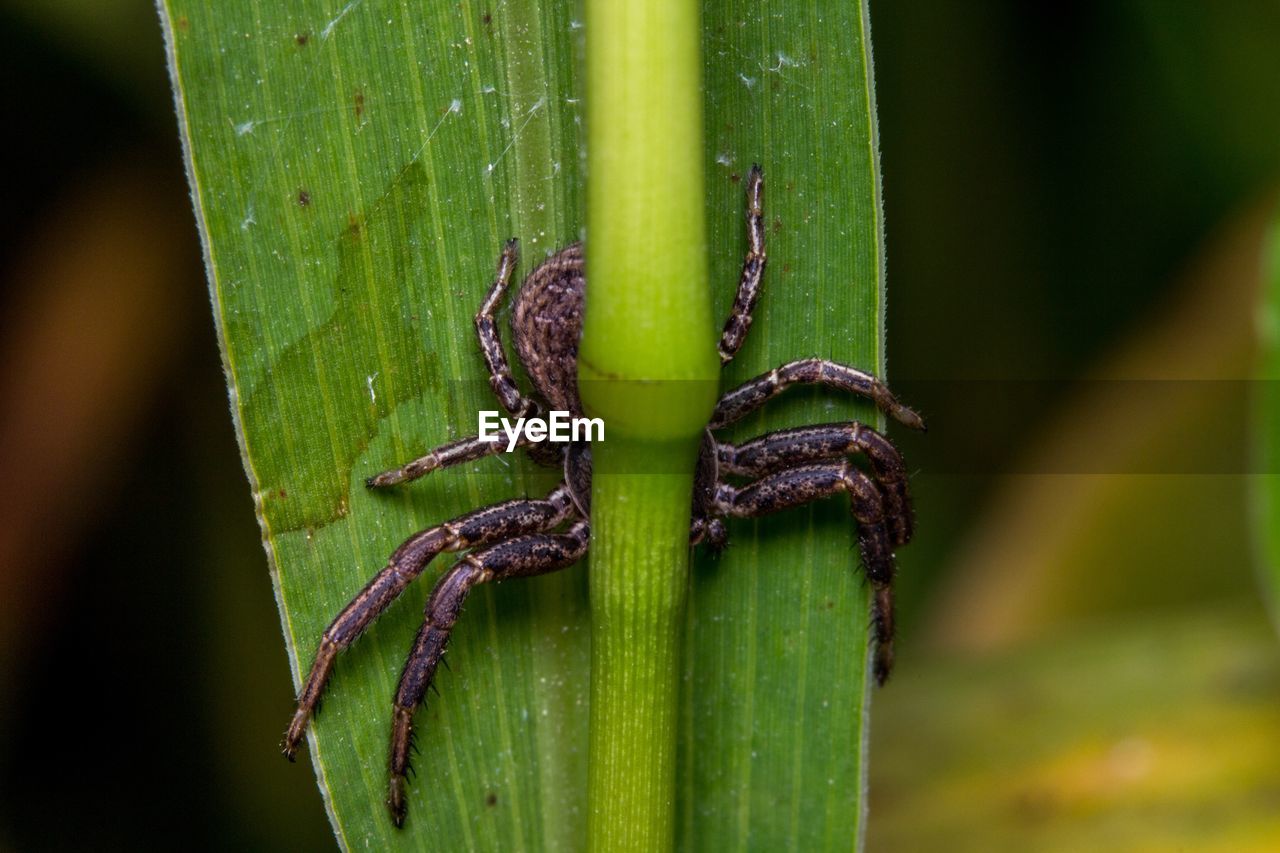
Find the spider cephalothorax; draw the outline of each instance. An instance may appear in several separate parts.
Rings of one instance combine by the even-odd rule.
[[[809,358],[784,364],[729,391],[719,400],[704,436],[695,481],[690,542],[724,545],[724,518],[763,515],[843,492],[849,495],[865,573],[873,589],[874,673],[882,684],[892,668],[894,549],[911,539],[913,520],[905,469],[897,450],[882,434],[859,422],[842,422],[775,431],[737,445],[718,439],[713,432],[742,418],[793,384],[816,384],[871,398],[881,410],[912,429],[924,427],[919,415],[899,403],[881,381],[866,372],[831,361]],[[589,540],[591,469],[589,445],[520,440],[540,463],[563,466],[564,480],[544,498],[507,500],[466,514],[411,536],[324,632],[282,747],[292,759],[337,658],[442,551],[468,552],[436,582],[394,698],[388,804],[396,825],[403,824],[413,715],[429,686],[468,593],[475,584],[547,573],[572,565],[586,554]],[[586,283],[582,247],[576,242],[545,259],[520,285],[511,319],[515,348],[537,393],[526,397],[513,378],[497,329],[496,316],[518,261],[517,243],[512,239],[503,248],[494,282],[474,321],[493,391],[509,414],[528,417],[551,409],[582,415],[576,376]],[[722,363],[730,362],[746,338],[764,272],[763,179],[759,167],[753,167],[747,185],[748,248],[734,305],[718,346]],[[366,481],[372,489],[402,483],[439,469],[503,451],[504,444],[471,436],[436,448],[422,457]],[[854,455],[867,459],[867,472],[852,463]],[[729,475],[746,481],[739,486],[726,480]]]

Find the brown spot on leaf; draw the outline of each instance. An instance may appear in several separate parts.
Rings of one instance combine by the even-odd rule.
[[[179,30],[186,32],[190,30],[190,24],[187,16],[183,15],[176,19],[176,25]]]
[[[360,239],[362,230],[359,220],[353,212],[348,212],[347,230],[349,235],[355,239]]]
[[[772,228],[775,233],[780,233],[783,229],[783,224],[780,218],[775,217],[772,223]]]
[[[790,273],[792,269],[790,263],[784,263],[782,270],[783,273],[786,274]]]
[[[735,172],[730,174],[729,178],[731,182],[735,184],[739,183],[741,179],[741,175]]]
[[[487,794],[485,798],[485,805],[491,808],[496,806],[497,802],[497,797],[496,793],[491,791]]]
[[[492,21],[492,14],[487,12],[482,15],[482,22],[486,25],[491,25]]]
[[[283,500],[287,498],[287,493],[285,489],[279,489],[277,494],[279,498]]]
[[[365,95],[362,89],[356,89],[353,99],[354,101],[354,112],[357,119],[362,118],[365,108]]]
[[[297,197],[297,202],[299,206],[305,207],[311,205],[311,195],[308,189],[303,188],[299,190]]]
[[[301,47],[305,46],[309,43],[310,33],[302,32],[296,34],[294,39],[296,44]]]

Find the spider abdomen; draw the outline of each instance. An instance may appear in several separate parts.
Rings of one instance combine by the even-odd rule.
[[[577,386],[577,355],[582,326],[585,289],[582,243],[573,243],[547,258],[524,279],[515,298],[511,321],[515,348],[531,382],[552,409],[582,415],[582,409]]]

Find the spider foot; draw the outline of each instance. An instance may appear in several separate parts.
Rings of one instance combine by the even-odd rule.
[[[691,525],[690,540],[690,545],[695,546],[701,544],[707,545],[715,555],[721,552],[728,546],[728,534],[722,519],[699,517],[694,519]]]
[[[875,634],[875,646],[873,672],[877,685],[883,688],[891,673],[894,661],[893,590],[889,584],[877,584],[874,591],[873,608],[873,623]]]
[[[299,710],[295,715],[284,735],[281,744],[281,752],[288,761],[295,762],[298,748],[304,736],[309,716]]]
[[[407,814],[407,775],[409,771],[408,750],[393,750],[388,790],[387,804],[393,824],[398,828],[402,828]],[[398,706],[394,713],[392,736],[392,743],[412,744],[412,711]]]

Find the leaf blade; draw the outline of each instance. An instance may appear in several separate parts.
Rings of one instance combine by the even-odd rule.
[[[524,237],[527,269],[546,249],[577,237],[577,135],[571,66],[573,41],[564,4],[510,3],[489,16],[473,7],[424,8],[418,16],[399,4],[357,1],[342,5],[172,2],[164,5],[175,80],[210,267],[212,293],[246,466],[253,482],[296,681],[326,624],[407,534],[488,501],[544,490],[556,475],[498,463],[472,466],[389,496],[366,493],[362,478],[468,429],[488,392],[470,333],[470,315],[492,278],[497,248],[508,233]],[[477,592],[452,644],[455,675],[442,677],[442,697],[417,717],[423,736],[409,829],[395,833],[382,805],[391,696],[428,588],[418,583],[341,659],[311,739],[318,777],[338,839],[346,847],[568,849],[582,829],[572,792],[584,787],[585,752],[572,735],[585,720],[585,655],[585,586],[581,567],[568,575]],[[505,35],[533,32],[537,49]],[[533,81],[517,91],[503,91],[514,79]]]
[[[485,502],[543,490],[556,475],[520,465],[481,464],[429,479],[392,496],[366,494],[361,478],[465,431],[488,396],[469,330],[470,314],[491,278],[496,249],[508,234],[524,238],[526,271],[543,251],[579,237],[581,182],[573,9],[566,3],[520,1],[486,12],[473,4],[415,10],[387,2],[268,4],[171,0],[162,6],[237,427],[271,561],[296,680],[326,623],[409,533]],[[382,805],[390,697],[427,593],[421,582],[342,658],[316,728],[317,771],[340,842],[425,849],[574,849],[584,834],[586,690],[585,568],[475,593],[453,645],[454,670],[418,721],[423,734],[408,829],[395,834]],[[736,548],[696,571],[688,659],[699,690],[687,690],[683,788],[684,847],[705,847],[722,829],[742,845],[802,840],[830,849],[860,837],[866,605],[843,508],[831,505],[735,527]],[[864,59],[847,33],[864,31],[865,9],[821,14],[812,5],[778,4],[762,10],[744,4],[704,7],[711,260],[719,316],[731,301],[743,244],[741,186],[728,178],[758,157],[768,169],[771,266],[759,320],[726,385],[800,355],[825,354],[880,370],[881,266],[871,87],[850,86]],[[740,432],[870,411],[823,395],[796,393]],[[771,779],[785,779],[793,799],[771,819]],[[735,671],[737,650],[761,633],[754,667]],[[725,731],[709,735],[692,721],[727,711]],[[753,685],[750,709],[732,708],[740,682]],[[749,774],[754,737],[764,748],[763,767]],[[798,598],[805,606],[784,611],[776,604]],[[803,667],[803,689],[786,681]]]
[[[695,566],[686,660],[686,735],[681,846],[686,849],[844,849],[861,846],[865,805],[868,621],[869,607],[845,506],[831,502],[731,527],[730,546],[718,561],[703,556]],[[834,8],[795,4],[716,3],[704,6],[710,234],[713,284],[724,312],[744,246],[739,181],[756,157],[765,170],[769,263],[764,291],[747,344],[724,374],[725,389],[792,358],[827,356],[883,374],[883,240],[869,29],[865,4]],[[827,393],[794,391],[733,431],[738,439],[780,427],[855,417],[884,426],[874,409]]]

